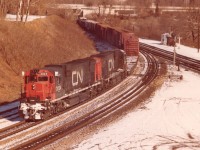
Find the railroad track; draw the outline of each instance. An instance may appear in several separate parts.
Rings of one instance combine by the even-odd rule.
[[[176,62],[177,66],[178,64],[183,66],[189,69],[191,69],[195,71],[200,72],[200,60],[198,60],[188,57],[178,54],[176,54]],[[153,54],[153,55],[161,57],[171,61],[173,61],[173,57],[174,53],[172,52],[167,51],[159,48],[142,43],[140,43],[140,48],[144,50],[146,52]]]
[[[159,69],[159,65],[156,59],[151,55],[146,53],[147,52],[142,52],[144,56],[145,56],[148,63],[147,66],[146,71],[141,79],[137,81],[137,86],[130,87],[128,91],[119,95],[111,100],[107,103],[85,114],[84,115],[61,126],[42,135],[30,140],[12,148],[10,149],[18,149],[22,150],[31,149],[38,149],[55,141],[59,139],[92,123],[99,120],[103,117],[110,115],[117,110],[118,110],[124,106],[129,104],[132,100],[144,91],[147,87],[156,77],[158,73]]]
[[[155,78],[159,68],[154,57],[152,55],[148,55],[149,52],[157,56],[162,57],[171,61],[173,60],[173,53],[141,43],[140,46],[142,51],[141,51],[148,61],[148,68],[145,74],[142,78],[142,79],[138,81],[138,85],[136,87],[132,87],[132,90],[129,91],[128,94],[123,94],[114,99],[110,102],[94,110],[89,113],[86,114],[79,118],[61,126],[45,134],[31,140],[23,143],[13,148],[14,149],[37,149],[49,144],[50,143],[71,133],[91,123],[96,121],[102,117],[104,117],[114,112],[116,109],[128,104],[134,97],[135,96],[141,93],[151,81]],[[197,71],[200,71],[199,65],[200,61],[185,56],[179,55],[177,53],[177,60],[179,64],[189,68],[191,68]],[[28,125],[28,126],[18,129],[13,132],[8,133],[3,135],[0,129],[0,139],[4,138],[13,134],[21,131],[31,127],[32,125]],[[19,127],[22,126],[23,122],[20,122],[22,123],[18,123]],[[12,129],[15,126],[11,126]]]
[[[5,138],[13,135],[20,132],[32,127],[33,127],[43,122],[44,121],[31,122],[27,122],[23,120],[24,121],[21,121],[15,124],[8,126],[4,128],[0,129],[0,140],[5,139]],[[93,97],[93,98],[83,102],[79,104],[69,108],[66,110],[59,112],[56,114],[52,115],[45,119],[45,121],[49,120],[55,117],[67,112],[68,111],[72,110],[90,101],[96,97]],[[18,111],[18,107],[14,107],[16,108],[9,109],[2,112],[2,116],[3,118],[3,114],[5,119],[5,114],[9,112],[10,111]],[[102,93],[100,94],[102,94],[111,89],[113,87],[111,87],[109,88]],[[99,96],[98,94],[97,96]]]
[[[12,135],[22,131],[31,127],[37,124],[33,122],[28,122],[22,121],[20,122],[19,122],[13,125],[7,127],[0,130],[0,140]]]

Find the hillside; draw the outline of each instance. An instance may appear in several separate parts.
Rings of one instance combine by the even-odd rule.
[[[11,101],[20,97],[20,90],[22,81],[21,72],[34,68],[40,68],[47,64],[59,63],[69,61],[74,59],[86,57],[97,52],[94,47],[92,41],[90,41],[79,26],[73,22],[68,21],[61,18],[57,16],[50,16],[44,19],[39,19],[32,22],[28,22],[27,24],[12,22],[1,21],[0,28],[0,68],[0,102]]]

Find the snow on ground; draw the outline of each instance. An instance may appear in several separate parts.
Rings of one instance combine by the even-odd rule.
[[[200,75],[189,71],[181,70],[184,75],[184,80],[177,82],[171,82],[167,80],[163,85],[155,94],[155,95],[148,100],[149,102],[145,106],[134,111],[115,123],[110,125],[107,127],[102,129],[97,133],[90,138],[84,141],[79,145],[75,146],[74,149],[78,149],[83,150],[83,149],[94,150],[102,149],[109,150],[125,149],[142,150],[152,150],[157,148],[159,150],[168,150],[179,146],[182,150],[189,149],[200,149],[200,108],[200,100],[199,91],[200,79]]]
[[[172,149],[189,150],[193,149],[196,150],[200,150],[200,96],[199,91],[200,79],[200,75],[196,73],[182,69],[183,80],[179,81],[172,81],[166,80],[162,87],[157,91],[153,97],[149,98],[148,103],[146,103],[144,107],[139,108],[132,112],[128,114],[123,118],[112,124],[106,127],[101,129],[95,134],[90,138],[83,141],[79,145],[75,145],[72,149],[77,149],[84,150],[82,149],[95,150],[101,149],[110,150],[124,149],[143,150],[167,150]],[[196,49],[191,48],[181,45],[179,50],[177,47],[176,49],[179,54],[198,59],[200,60],[200,56]],[[173,51],[174,47],[165,46],[161,45],[159,41],[140,39],[140,41],[166,50]],[[5,107],[0,107],[0,111],[4,111]],[[8,106],[9,108],[12,106]]]
[[[200,96],[199,91],[200,79],[200,75],[191,71],[187,71],[181,68],[183,80],[177,81],[171,81],[167,79],[159,90],[149,99],[147,104],[143,107],[139,108],[132,112],[128,114],[123,118],[108,126],[99,130],[93,135],[90,138],[83,141],[78,145],[74,145],[73,149],[79,150],[98,150],[102,149],[107,150],[123,150],[127,149],[134,150],[173,150],[177,149],[184,150],[200,150]],[[179,54],[198,59],[200,60],[200,54],[198,54],[196,49],[180,45],[180,49],[176,48]],[[140,42],[143,42],[153,46],[161,48],[172,52],[174,48],[172,47],[161,45],[159,41],[140,39]]]
[[[18,114],[11,116],[6,117],[2,114],[1,116],[0,114],[0,129],[2,129],[8,126],[12,125],[21,121],[22,121],[22,118],[19,118]],[[19,103],[19,101],[15,101],[17,102],[14,102],[0,106],[0,112],[7,111],[5,110],[11,109],[17,107],[18,107]],[[13,114],[18,110],[16,110],[12,112],[12,111],[9,113]]]
[[[29,15],[27,21],[32,21],[36,19],[41,19],[47,17],[45,16],[41,16]],[[6,18],[5,20],[10,21],[16,21],[16,15],[8,14],[7,13]]]
[[[197,52],[197,49],[189,47],[182,45],[177,44],[177,47],[174,49],[176,49],[176,53],[189,57],[199,60],[200,60],[200,53]],[[175,47],[164,45],[162,45],[160,41],[151,40],[145,39],[141,39],[140,37],[139,41],[142,43],[145,43],[149,45],[163,49],[168,51],[173,52],[174,48]]]
[[[122,5],[124,6],[118,5],[113,5],[112,8],[108,7],[105,8],[102,6],[101,5],[99,9],[99,6],[91,6],[89,7],[85,5],[81,4],[58,4],[53,6],[54,7],[64,9],[68,9],[70,8],[75,9],[79,9],[83,11],[83,15],[84,17],[92,13],[98,13],[100,8],[100,13],[103,14],[103,13],[108,14],[116,14],[118,13],[115,11],[120,10],[124,9],[127,10],[133,9],[129,7],[131,6]]]

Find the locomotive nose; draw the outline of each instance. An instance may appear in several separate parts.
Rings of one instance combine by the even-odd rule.
[[[36,87],[34,83],[32,86],[32,90],[35,90]]]

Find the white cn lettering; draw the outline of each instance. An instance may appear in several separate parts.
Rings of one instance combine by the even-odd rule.
[[[79,70],[81,71],[72,71],[72,86],[76,86],[80,83],[78,82],[82,83],[83,81],[83,70]]]
[[[110,59],[108,63],[108,67],[109,71],[112,71],[114,68],[114,60],[112,59]]]

